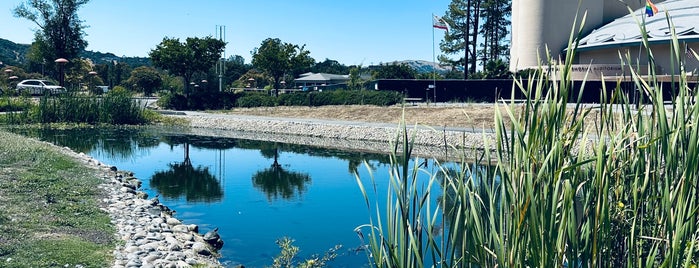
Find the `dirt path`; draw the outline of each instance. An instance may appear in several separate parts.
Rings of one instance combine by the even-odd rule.
[[[340,106],[302,107],[272,107],[250,108],[241,108],[225,111],[226,114],[233,114],[295,118],[308,118],[385,123],[399,123],[404,113],[406,123],[435,126],[490,129],[494,128],[494,104],[465,104],[441,104],[437,106],[421,104],[413,106],[402,107],[398,106],[383,107],[364,105]]]

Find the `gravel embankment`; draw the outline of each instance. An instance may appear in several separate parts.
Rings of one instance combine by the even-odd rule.
[[[391,142],[395,142],[401,126],[390,124],[321,120],[281,118],[194,113],[185,115],[171,115],[188,120],[193,133],[200,135],[253,139],[345,149],[378,152],[388,152],[392,151]],[[415,147],[414,152],[418,156],[443,158],[445,154],[445,148],[466,148],[466,153],[472,153],[474,149],[484,148],[484,140],[494,140],[494,134],[490,132],[462,129],[435,129],[427,127],[407,126],[409,139],[414,134]],[[448,158],[459,157],[450,152]]]
[[[101,204],[101,209],[109,214],[117,230],[116,238],[118,245],[113,253],[115,261],[112,267],[190,267],[199,265],[206,267],[220,267],[215,251],[198,232],[198,226],[184,224],[171,215],[169,208],[160,204],[157,198],[148,199],[147,194],[138,190],[142,183],[129,172],[118,171],[114,168],[103,164],[89,156],[76,153],[67,148],[61,148],[65,154],[72,156],[85,165],[96,169],[104,181],[100,187],[104,194]]]

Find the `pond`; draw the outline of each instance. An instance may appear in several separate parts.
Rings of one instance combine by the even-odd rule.
[[[39,138],[89,155],[107,164],[116,166],[120,169],[133,171],[143,182],[142,190],[152,196],[159,195],[160,201],[176,211],[175,216],[187,224],[198,224],[202,234],[217,227],[225,244],[221,251],[223,264],[230,266],[242,263],[246,267],[263,267],[271,264],[273,259],[280,251],[274,241],[283,237],[291,237],[300,249],[300,258],[305,259],[314,254],[321,255],[334,246],[342,245],[337,258],[331,263],[331,267],[361,267],[367,264],[366,254],[354,229],[369,222],[370,215],[355,176],[356,171],[364,185],[371,185],[369,168],[374,177],[377,196],[369,191],[372,200],[384,201],[388,185],[389,156],[384,154],[345,151],[298,145],[251,140],[197,136],[169,130],[150,128],[128,129],[91,129],[65,130],[14,130],[21,134]],[[434,173],[437,169],[432,160],[426,160],[427,171]],[[429,174],[423,173],[424,180],[429,179]]]

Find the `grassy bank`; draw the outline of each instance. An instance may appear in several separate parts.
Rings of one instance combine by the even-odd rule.
[[[0,266],[5,267],[73,267],[80,265],[87,267],[108,267],[111,263],[111,253],[115,245],[114,236],[115,230],[107,214],[99,209],[100,192],[97,187],[101,182],[94,170],[84,167],[74,159],[61,153],[55,147],[0,130],[0,219]]]

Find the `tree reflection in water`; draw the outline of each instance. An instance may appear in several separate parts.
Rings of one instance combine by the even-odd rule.
[[[170,169],[165,171],[157,171],[151,178],[150,185],[159,192],[162,197],[175,199],[184,196],[188,202],[204,202],[208,203],[220,201],[223,196],[223,190],[219,180],[209,172],[208,167],[196,167],[192,166],[189,156],[189,144],[185,144],[185,160],[181,163],[169,164]]]
[[[306,184],[310,183],[311,179],[308,174],[285,170],[278,162],[278,149],[275,144],[273,151],[274,162],[270,167],[255,173],[252,177],[253,186],[264,192],[267,195],[268,201],[272,202],[280,197],[284,199],[290,199],[294,197],[297,192],[299,197],[306,191]],[[270,148],[261,149],[262,156],[272,156]]]

